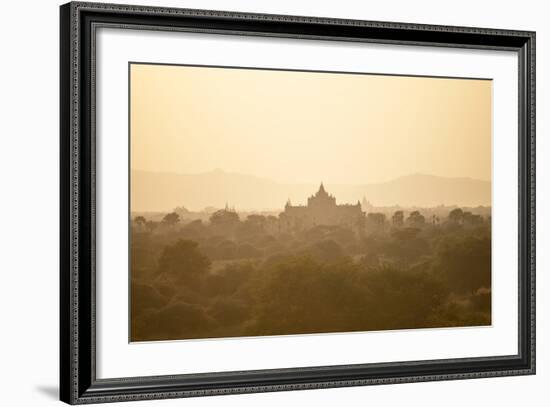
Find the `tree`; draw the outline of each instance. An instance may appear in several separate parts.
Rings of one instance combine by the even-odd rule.
[[[179,221],[180,220],[180,216],[175,212],[171,212],[173,213],[169,213],[163,217],[162,222],[164,224],[169,225],[167,226],[172,226],[176,225]]]
[[[393,225],[399,227],[403,225],[404,221],[404,212],[400,210],[396,211],[395,211],[392,217],[392,221]]]
[[[400,229],[395,229],[391,232],[392,236],[399,240],[406,240],[410,241],[415,239],[420,231],[420,229],[412,227],[408,227]]]
[[[142,216],[136,216],[134,219],[134,223],[139,231],[142,231],[145,226],[147,222],[147,220]]]
[[[364,236],[365,228],[366,224],[366,220],[365,216],[359,216],[356,218],[355,225],[353,225],[357,228],[357,232],[358,230],[360,236]]]
[[[183,206],[179,206],[174,209],[173,212],[180,214],[188,214],[191,212],[188,209]]]
[[[213,320],[202,306],[181,301],[172,301],[162,308],[146,313],[140,318],[133,320],[132,327],[132,339],[149,341],[162,339],[165,340],[173,340],[185,338],[204,338],[208,333],[212,331]]]
[[[385,214],[381,213],[376,213],[372,212],[367,214],[366,221],[367,226],[368,224],[368,229],[378,230],[382,229],[386,221],[386,217]]]
[[[261,228],[265,226],[267,218],[263,215],[252,214],[252,215],[247,216],[246,222],[248,222],[253,225],[255,225]]]
[[[461,294],[466,293],[472,293],[482,287],[491,288],[491,238],[479,238],[475,236],[469,236],[462,239],[457,237],[453,238],[448,238],[442,241],[437,251],[437,256],[440,269],[446,274],[450,289],[454,292]]]
[[[147,230],[147,231],[152,232],[158,227],[158,222],[156,222],[151,220],[146,222],[145,226]]]
[[[261,257],[263,253],[262,252],[261,250],[257,248],[250,244],[244,244],[236,247],[235,254],[236,258],[254,258]]]
[[[134,222],[138,225],[141,226],[146,224],[146,218],[142,216],[137,216],[134,218]]]
[[[462,209],[461,208],[457,208],[450,211],[449,216],[449,220],[454,223],[462,223],[464,215],[464,213]]]
[[[368,221],[376,224],[381,225],[385,222],[386,218],[385,214],[381,213],[374,213],[372,212],[367,215],[367,219]]]
[[[463,223],[469,225],[479,225],[483,223],[483,219],[481,215],[477,215],[470,212],[465,211],[464,213],[463,211]]]
[[[309,249],[310,252],[314,257],[316,259],[323,262],[333,262],[342,259],[345,255],[345,253],[341,246],[333,240],[328,239],[316,243],[312,245]]]
[[[190,286],[196,285],[197,281],[208,269],[210,265],[210,260],[198,250],[198,243],[190,240],[178,239],[176,243],[165,247],[159,260],[159,275],[167,277],[170,280],[179,283],[184,283]]]
[[[270,233],[274,233],[279,231],[279,219],[275,216],[271,215],[267,215],[266,221],[267,231]]]
[[[236,228],[240,223],[239,217],[237,213],[233,211],[225,209],[217,211],[210,216],[210,221],[211,225],[217,228],[222,231],[227,232],[234,232]]]
[[[425,223],[425,217],[418,211],[412,211],[407,219],[407,223],[414,227],[420,227],[424,225]]]
[[[259,234],[265,231],[267,224],[267,220],[266,216],[253,214],[248,216],[241,226],[240,233],[244,236],[251,236]]]

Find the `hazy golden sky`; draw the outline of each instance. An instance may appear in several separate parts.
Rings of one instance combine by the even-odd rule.
[[[468,177],[485,180],[491,180],[492,81],[488,80],[474,80],[258,70],[131,64],[131,168],[158,172],[199,173],[218,169],[263,177],[285,183],[307,183],[360,184],[386,181],[400,176],[419,173],[450,177]]]

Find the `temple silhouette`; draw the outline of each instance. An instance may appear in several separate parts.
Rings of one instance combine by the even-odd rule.
[[[365,212],[362,211],[361,203],[359,201],[355,204],[337,204],[335,197],[327,193],[324,187],[323,183],[321,183],[319,190],[313,195],[308,198],[307,205],[292,205],[289,198],[285,206],[285,210],[278,216],[283,227],[288,230],[302,230],[321,225],[341,225],[356,229],[361,228],[365,220]]]

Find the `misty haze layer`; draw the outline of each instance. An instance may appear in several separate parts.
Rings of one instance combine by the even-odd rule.
[[[227,204],[240,210],[281,210],[289,198],[293,204],[304,204],[312,190],[316,190],[319,184],[282,184],[266,179],[216,170],[211,172],[199,174],[180,174],[131,171],[131,212],[168,211],[181,206],[194,211],[200,211],[207,207],[222,208]],[[432,207],[442,205],[472,206],[491,206],[491,182],[467,178],[448,178],[417,174],[395,179],[386,183],[357,185],[326,185],[337,196],[339,203],[356,203],[364,197],[374,206]]]

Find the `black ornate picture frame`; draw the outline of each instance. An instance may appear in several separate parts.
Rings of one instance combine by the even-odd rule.
[[[60,7],[60,137],[61,149],[60,182],[61,187],[60,228],[60,395],[63,402],[77,404],[307,389],[535,374],[535,33],[522,31],[290,16],[73,2]],[[519,137],[518,200],[519,204],[518,247],[519,349],[516,355],[329,366],[102,379],[96,377],[96,341],[95,228],[96,216],[95,193],[96,188],[95,111],[95,30],[102,25],[137,30],[161,30],[304,39],[319,39],[335,41],[513,51],[517,53],[519,62]]]

